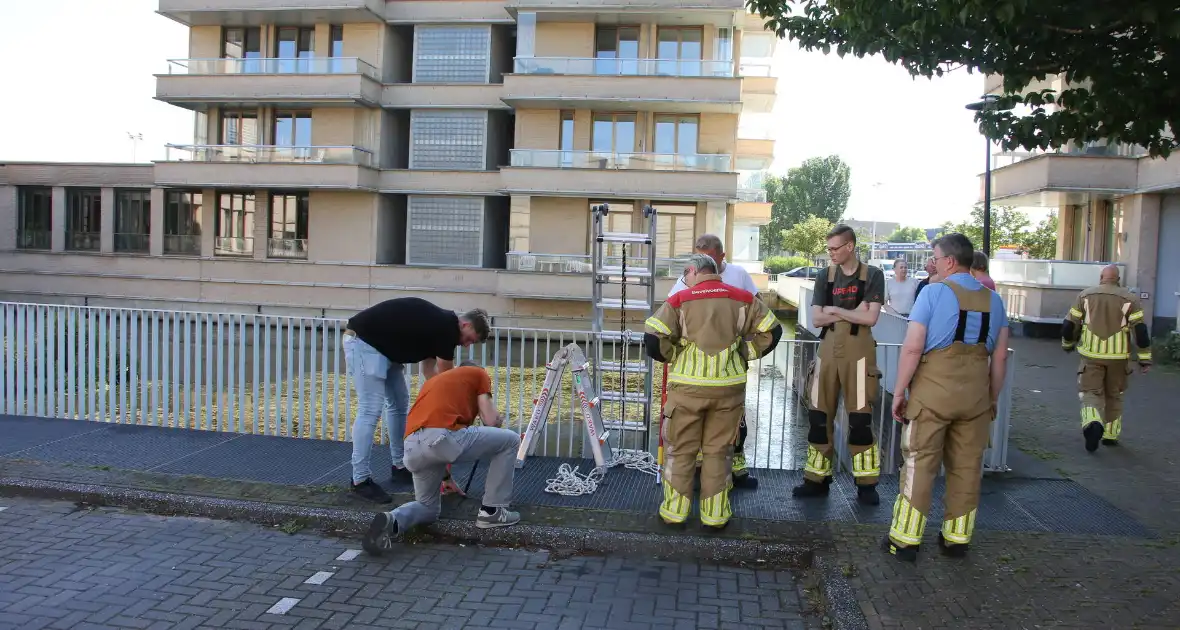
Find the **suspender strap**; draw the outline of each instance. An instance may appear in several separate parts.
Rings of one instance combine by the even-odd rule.
[[[965,310],[959,310],[959,317],[954,339],[955,342],[963,342],[965,338],[968,314],[970,312]]]
[[[990,329],[990,312],[985,312],[981,314],[981,326],[977,342],[979,344],[986,344],[986,343]]]

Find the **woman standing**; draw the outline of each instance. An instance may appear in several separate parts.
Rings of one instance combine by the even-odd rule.
[[[898,257],[893,268],[893,277],[886,280],[886,311],[904,317],[908,317],[916,299],[918,280],[908,276],[908,265],[905,258]]]

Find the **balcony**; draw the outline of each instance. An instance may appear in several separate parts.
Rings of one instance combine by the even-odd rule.
[[[376,158],[369,150],[353,146],[308,146],[304,147],[220,145],[167,145],[166,160],[155,164],[156,184],[173,186],[266,187],[282,187],[363,190],[375,191],[377,184]]]
[[[546,273],[563,273],[592,274],[593,266],[590,255],[547,254],[523,252],[507,252],[507,270],[512,271]],[[657,258],[655,278],[670,278],[674,281],[682,272],[687,259],[679,258]],[[647,269],[647,258],[637,258],[628,256],[627,261],[628,267]],[[605,256],[604,261],[607,266],[620,266],[622,262],[621,256]]]
[[[736,196],[738,173],[731,172],[732,158],[728,155],[629,153],[527,149],[514,149],[511,153],[510,166],[500,171],[505,192],[512,194],[542,194],[560,196],[615,196],[667,200],[729,200]],[[534,169],[546,169],[542,176]]]
[[[1079,291],[1098,284],[1101,272],[1107,263],[1048,260],[992,260],[990,266],[989,273],[997,285],[997,292],[1003,297],[1010,319],[1030,322],[1059,324],[1067,314]],[[1126,277],[1125,265],[1117,263],[1121,277]]]
[[[606,59],[563,57],[521,57],[514,60],[514,74],[504,76],[503,101],[514,107],[539,108],[578,108],[635,111],[737,113],[741,111],[741,80],[734,76],[733,61],[658,59]]]
[[[307,259],[307,254],[308,240],[287,238],[279,239],[272,238],[268,240],[268,249],[267,254],[269,258],[296,259]]]
[[[273,0],[159,0],[158,13],[188,26],[204,26],[227,25],[234,26],[276,23],[292,26],[313,26],[317,23],[384,23],[386,0],[334,0],[330,4],[319,0],[284,0],[280,3]]]
[[[163,254],[170,255],[199,256],[201,253],[201,236],[196,234],[170,235],[165,234],[163,238]]]
[[[711,24],[717,26],[732,26],[736,12],[747,12],[744,0],[695,0],[688,4],[680,0],[642,0],[638,2],[626,0],[506,0],[507,11],[515,18],[519,11],[561,14],[553,17],[567,21],[595,21],[595,17],[605,13],[625,13],[629,23],[683,24],[685,14],[691,14],[691,24]]]
[[[752,113],[769,113],[773,110],[777,96],[777,78],[772,75],[772,66],[768,63],[750,63],[742,62],[739,67],[739,74],[742,79],[742,88],[741,99],[744,106],[743,110]]]
[[[1135,158],[1143,153],[1141,149],[1123,146],[1108,146],[1103,143],[1077,147],[1066,147],[1046,152],[1011,152],[993,155],[992,200],[1001,200],[1007,205],[1053,207],[1070,203],[1080,203],[1084,200],[1074,198],[1079,194],[1117,195],[1133,193],[1138,186],[1138,170],[1140,161]],[[979,199],[984,197],[985,175],[979,175]]]
[[[592,285],[585,276],[592,273],[592,264],[588,255],[537,254],[522,252],[507,252],[507,270],[497,274],[497,294],[503,297],[522,299],[563,300],[588,301],[592,299]],[[662,302],[683,270],[684,262],[676,259],[658,259],[655,280],[656,303]],[[619,285],[603,286],[604,297],[618,299],[620,295]],[[634,291],[646,292],[643,287],[631,283],[627,300],[635,299]],[[646,260],[628,258],[628,265],[646,268]],[[607,264],[616,265],[620,263],[620,257],[607,257]]]
[[[773,139],[748,137],[739,130],[735,154],[736,165],[738,170],[764,170],[769,168],[774,159],[775,142]]]
[[[324,58],[180,59],[168,60],[168,74],[157,75],[156,99],[193,110],[204,110],[208,106],[222,103],[241,104],[297,104],[308,107],[348,104],[376,107],[380,105],[382,90],[379,73],[375,67],[355,57]]]

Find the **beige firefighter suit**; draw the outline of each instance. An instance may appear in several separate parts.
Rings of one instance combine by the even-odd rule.
[[[724,527],[731,515],[728,493],[731,486],[731,457],[745,402],[745,386],[748,363],[772,351],[781,334],[781,325],[763,302],[749,292],[722,283],[717,274],[699,274],[696,284],[673,295],[645,323],[645,341],[649,355],[655,360],[668,363],[667,400],[664,408],[663,435],[667,449],[663,473],[663,499],[659,512],[665,523],[684,523],[689,515],[694,487],[695,459],[698,452],[702,452],[700,518],[704,526]]]
[[[1123,399],[1131,369],[1130,363],[1132,343],[1138,347],[1137,358],[1141,366],[1152,363],[1150,340],[1139,299],[1132,293],[1112,280],[1081,292],[1062,326],[1062,347],[1067,351],[1077,350],[1082,357],[1078,371],[1078,380],[1083,432],[1094,422],[1103,427],[1101,439],[1109,443],[1117,442],[1121,434]],[[1095,450],[1098,436],[1096,431],[1086,447]]]
[[[894,506],[889,539],[897,547],[915,547],[920,544],[931,507],[933,487],[941,467],[945,465],[944,517],[941,533],[943,546],[969,544],[973,533],[980,492],[983,455],[988,446],[994,412],[990,390],[990,353],[987,347],[993,292],[986,288],[968,290],[956,283],[943,281],[958,301],[960,315],[954,341],[948,346],[924,354],[910,384],[901,444],[903,464],[899,480],[899,493]],[[973,339],[964,338],[970,314],[980,314],[979,335]]]

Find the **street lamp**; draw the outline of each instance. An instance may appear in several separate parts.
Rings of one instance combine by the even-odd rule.
[[[982,250],[990,259],[991,251],[991,173],[992,169],[991,140],[985,132],[985,180],[983,226],[983,239]],[[991,111],[997,109],[995,102],[1000,98],[995,95],[989,94],[983,96],[980,101],[965,105],[966,109],[973,111]]]

